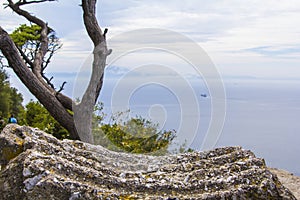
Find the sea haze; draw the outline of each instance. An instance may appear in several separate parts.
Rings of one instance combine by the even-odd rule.
[[[227,108],[224,126],[215,147],[230,146],[241,146],[245,149],[250,149],[259,157],[264,158],[268,166],[275,167],[287,170],[297,175],[300,175],[300,158],[298,154],[300,153],[300,120],[300,80],[267,80],[251,78],[224,78],[224,83],[226,94],[224,101],[226,101]],[[176,144],[182,144],[186,139],[192,148],[201,150],[201,146],[210,124],[212,109],[216,109],[211,104],[211,96],[204,82],[200,80],[190,82],[198,103],[199,114],[191,111],[192,115],[182,111],[182,106],[186,110],[193,110],[197,109],[188,105],[181,105],[179,95],[174,93],[167,87],[156,84],[149,84],[139,88],[133,92],[128,102],[131,116],[141,115],[161,124],[160,128],[169,130],[174,128],[177,132],[177,139]],[[100,97],[100,101],[104,102],[106,112],[110,112],[111,99],[117,80],[111,79],[107,79],[104,83],[103,89]],[[184,133],[179,131],[182,122],[182,118],[188,118],[184,122],[197,119],[199,126],[195,133],[194,128],[189,129],[185,128]],[[183,88],[178,90],[183,92],[188,88]],[[129,92],[124,89],[124,93]],[[203,94],[207,94],[206,98]]]
[[[300,80],[240,80],[230,80],[226,82],[227,104],[227,115],[223,131],[217,146],[234,145],[240,145],[244,148],[253,150],[258,157],[263,157],[269,166],[285,169],[294,173],[300,176],[300,159],[299,155],[300,151],[300,136],[299,132],[300,128]]]
[[[228,77],[223,79],[226,95],[226,99],[218,99],[227,103],[225,122],[219,138],[216,142],[216,147],[229,146],[241,146],[245,149],[250,149],[259,157],[264,158],[268,166],[282,168],[300,176],[300,132],[300,79],[291,80],[285,79],[280,80],[264,79],[259,79],[252,77]],[[137,87],[131,94],[129,99],[124,99],[128,102],[131,116],[140,115],[144,117],[150,118],[154,121],[160,123],[160,128],[170,130],[175,129],[177,132],[177,145],[182,144],[187,140],[191,147],[195,149],[200,150],[211,121],[211,115],[212,109],[215,109],[211,103],[212,98],[203,80],[191,78],[190,82],[191,88],[178,84],[176,80],[170,81],[168,86],[154,83]],[[106,72],[103,88],[100,94],[99,101],[104,102],[104,106],[105,112],[110,113],[111,109],[112,96],[114,89],[118,82],[127,71],[122,71],[117,68],[113,71],[114,67]],[[89,77],[83,78],[83,81],[74,74],[63,74],[61,79],[56,75],[58,84],[66,80],[69,82],[64,93],[71,96],[73,90],[73,98],[81,97],[77,92],[82,93],[85,87],[83,83],[87,84]],[[33,97],[24,92],[25,96],[25,104]],[[19,89],[25,86],[14,80],[14,84]],[[185,92],[192,89],[195,93],[189,97]],[[199,106],[195,107],[192,101],[195,97]],[[129,92],[126,89],[118,91],[125,94]],[[183,118],[185,125],[184,130],[181,130]],[[177,93],[171,90],[173,88],[177,88]],[[195,122],[199,124],[195,130]],[[181,101],[183,96],[186,101]],[[204,94],[208,95],[205,97],[201,96]]]

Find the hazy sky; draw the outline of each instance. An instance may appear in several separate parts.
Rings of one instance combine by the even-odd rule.
[[[98,2],[97,15],[101,26],[109,28],[109,38],[124,32],[141,28],[160,28],[175,31],[185,35],[199,44],[208,54],[220,72],[222,76],[251,76],[261,78],[278,78],[282,79],[291,78],[299,78],[300,72],[300,0],[287,0],[283,1],[273,0],[225,0],[212,0],[208,1],[200,0],[151,0],[103,0]],[[60,1],[24,7],[31,12],[44,19],[57,33],[63,43],[63,47],[53,60],[52,65],[48,72],[76,72],[92,50],[92,46],[84,28],[82,20],[82,12],[79,0],[73,1]],[[2,5],[0,11],[0,25],[9,32],[26,21]],[[1,4],[6,1],[0,0]]]

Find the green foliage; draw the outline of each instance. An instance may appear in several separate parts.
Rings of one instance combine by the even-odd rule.
[[[41,37],[41,33],[42,29],[41,27],[35,24],[33,24],[29,26],[25,24],[21,24],[20,26],[13,31],[10,35],[10,36],[15,43],[18,47],[23,47],[27,45],[28,44],[32,44],[37,45],[34,47],[39,47]],[[57,40],[58,42],[58,37],[56,37],[55,32],[54,30],[49,27],[48,28],[48,33],[49,45],[53,45],[52,42]]]
[[[33,67],[29,65],[34,62],[34,61],[36,54],[41,46],[41,34],[42,28],[39,26],[35,24],[28,25],[24,24],[22,24],[10,34],[10,36],[18,48],[23,52],[21,56],[25,59],[24,60],[29,67]],[[43,60],[42,67],[43,71],[47,67],[56,51],[62,47],[61,43],[54,30],[49,27],[48,28],[48,48],[45,56]]]
[[[97,103],[94,108],[94,112],[92,124],[92,131],[94,139],[95,144],[100,145],[110,150],[119,152],[124,150],[119,148],[109,140],[107,136],[106,136],[101,128],[102,125],[104,120],[107,116],[103,111],[103,103]]]
[[[67,138],[69,137],[69,134],[48,112],[40,103],[31,101],[26,106],[26,111],[22,104],[23,98],[16,88],[10,87],[10,84],[8,80],[8,76],[4,70],[0,67],[0,126],[0,130],[2,130],[6,124],[10,115],[13,114],[18,120],[18,124],[23,125],[28,125],[34,127],[36,127],[49,133],[60,139]]]
[[[128,152],[135,153],[149,153],[163,150],[165,153],[168,146],[175,136],[173,131],[165,131],[161,132],[157,130],[156,126],[149,121],[141,118],[133,118],[128,121],[122,125],[115,123],[111,125],[107,124],[103,125],[101,128],[110,141],[118,147]]]
[[[33,25],[27,26],[26,24],[22,24],[15,30],[14,30],[12,34],[10,34],[11,37],[17,46],[21,47],[30,41],[31,42],[35,42],[40,40],[41,35],[41,27],[37,25]]]
[[[11,95],[10,90],[10,85],[8,81],[7,80],[7,75],[4,70],[1,69],[0,72],[0,114],[2,117],[6,117],[9,115],[10,109],[10,104],[11,106],[10,99]]]
[[[0,66],[0,117],[1,117],[3,121],[1,123],[0,129],[1,131],[7,121],[8,117],[12,114],[17,118],[21,116],[24,111],[24,109],[22,105],[23,98],[16,88],[11,87],[9,82],[8,80],[8,76],[4,70]]]
[[[17,89],[12,87],[10,90],[10,113],[12,113],[15,117],[19,117],[19,114],[23,112],[24,108],[22,104],[23,100],[23,97],[21,93],[20,92],[19,94]]]
[[[104,124],[104,120],[106,116],[103,111],[103,104],[100,103],[95,106],[95,110],[93,118],[93,131],[95,142],[111,150],[118,151],[123,151],[135,153],[151,153],[156,155],[160,155],[168,153],[167,149],[175,136],[175,131],[158,131],[158,125],[141,117],[137,117],[126,120],[120,120],[121,116],[127,113],[119,113],[111,118],[109,123]],[[22,125],[27,125],[38,128],[60,139],[69,138],[69,134],[49,113],[39,102],[30,101],[26,106],[25,111],[22,105],[23,97],[15,88],[11,88],[8,80],[8,76],[2,68],[0,68],[0,117],[5,118],[0,120],[0,129],[2,129],[10,114],[13,114],[18,119],[18,123]]]
[[[61,139],[69,138],[69,134],[66,129],[63,128],[49,113],[39,102],[30,101],[26,106],[25,119],[27,125],[38,128],[48,133],[53,135],[58,138]]]
[[[9,114],[13,114],[18,119],[18,123],[27,125],[38,128],[52,134],[58,138],[68,138],[69,134],[48,112],[42,105],[36,102],[31,102],[26,105],[26,110],[23,109],[22,102],[22,95],[18,93],[16,89],[9,87],[9,83],[7,82],[7,78],[5,73],[0,73],[0,115],[4,115],[5,121]],[[42,28],[35,24],[28,25],[22,24],[9,35],[15,43],[19,49],[22,56],[28,67],[32,67],[36,54],[39,50],[41,46],[41,34]],[[42,74],[44,79],[53,87],[54,87],[47,78],[44,74],[44,71],[50,62],[51,59],[55,52],[62,46],[58,38],[55,34],[54,30],[48,27],[48,47],[47,52],[43,60],[42,65]],[[0,66],[4,67],[7,62],[3,62],[4,56],[0,54]]]
[[[156,155],[160,155],[168,153],[167,149],[170,144],[175,137],[175,131],[159,131],[158,126],[159,125],[141,117],[136,117],[125,120],[120,120],[121,116],[125,115],[127,113],[122,112],[115,115],[111,117],[110,122],[105,124],[102,120],[106,117],[103,113],[99,115],[99,109],[102,110],[103,109],[103,105],[98,106],[98,114],[94,117],[99,116],[100,121],[94,121],[94,127],[93,131],[96,144],[99,144],[109,149],[117,151],[122,151],[134,153],[150,153]]]

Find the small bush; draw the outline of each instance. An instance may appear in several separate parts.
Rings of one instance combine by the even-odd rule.
[[[127,114],[129,111],[117,113],[111,117],[108,123],[102,123],[105,116],[102,111],[104,104],[98,105],[96,110],[98,114],[95,115],[94,126],[93,130],[95,143],[116,151],[122,151],[134,153],[149,153],[157,155],[160,155],[168,153],[168,148],[172,141],[175,137],[175,130],[167,131],[160,131],[158,124],[153,123],[153,122],[142,117],[136,117],[124,120],[123,116]]]

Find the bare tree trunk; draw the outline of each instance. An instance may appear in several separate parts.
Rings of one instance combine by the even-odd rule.
[[[54,0],[24,1],[18,1],[15,3],[11,0],[7,0],[9,6],[13,11],[22,16],[32,23],[39,25],[42,28],[41,33],[40,44],[35,55],[33,62],[30,62],[30,69],[26,64],[27,59],[25,54],[21,50],[16,47],[14,43],[5,30],[0,27],[0,48],[3,54],[6,58],[16,74],[24,84],[31,92],[44,106],[57,121],[70,132],[71,137],[74,139],[79,139],[85,142],[93,143],[92,129],[92,119],[94,107],[102,87],[104,70],[106,63],[106,58],[112,51],[107,49],[105,36],[107,29],[105,30],[103,34],[95,16],[96,10],[96,0],[82,0],[83,17],[85,26],[89,36],[94,44],[94,57],[92,69],[92,74],[87,88],[80,103],[75,104],[72,99],[56,91],[51,83],[48,82],[43,75],[43,61],[48,48],[48,37],[47,39],[48,28],[47,24],[39,18],[20,8],[22,5],[45,2]],[[68,111],[74,111],[74,115],[73,115]]]
[[[64,127],[69,131],[73,139],[79,139],[77,131],[75,127],[73,118],[57,99],[54,94],[50,92],[48,88],[43,85],[40,81],[29,69],[26,65],[23,60],[20,56],[17,48],[14,43],[9,36],[6,31],[4,31],[0,26],[0,48],[3,54],[8,61],[10,67],[11,66],[16,74],[24,84],[30,91],[45,107],[54,118]]]
[[[77,130],[82,141],[92,143],[94,142],[93,139],[91,127],[92,127],[92,116],[94,109],[95,104],[102,86],[104,71],[106,64],[106,58],[112,51],[107,49],[105,34],[102,34],[101,28],[99,26],[95,14],[96,10],[95,8],[96,4],[96,0],[82,0],[83,14],[84,23],[87,31],[94,44],[92,72],[89,84],[84,94],[80,103],[74,106],[74,117]]]

